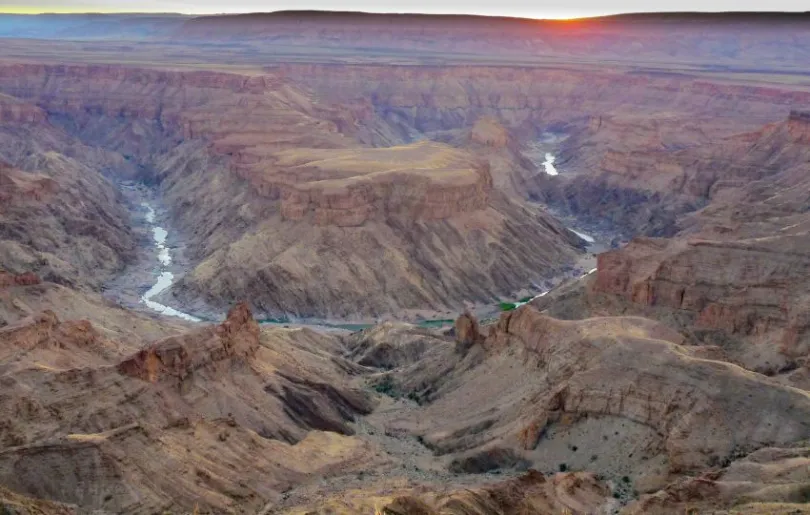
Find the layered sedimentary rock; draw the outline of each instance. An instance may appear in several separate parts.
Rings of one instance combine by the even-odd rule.
[[[276,65],[252,75],[206,71],[174,71],[114,66],[4,65],[0,71],[0,90],[38,104],[63,126],[89,143],[116,151],[142,177],[160,184],[178,229],[190,238],[189,255],[198,267],[175,288],[176,300],[193,309],[219,308],[241,297],[271,315],[365,316],[412,308],[460,308],[463,301],[488,301],[528,286],[571,258],[571,248],[541,228],[549,218],[503,201],[491,188],[511,195],[544,199],[567,213],[583,214],[593,222],[662,235],[677,233],[677,216],[704,205],[735,181],[763,177],[772,168],[727,164],[750,137],[729,141],[719,150],[706,150],[730,134],[729,127],[750,129],[784,115],[785,106],[805,103],[808,94],[799,88],[737,85],[692,78],[610,72],[481,66]],[[525,155],[526,146],[548,128],[571,133],[570,143],[593,142],[574,155],[562,154],[564,174],[548,177]],[[397,255],[380,291],[395,292],[393,301],[359,294],[381,282],[369,272],[387,255]],[[325,273],[326,260],[356,262],[335,276]],[[408,143],[426,137],[468,151],[468,156],[434,143]],[[427,162],[427,154],[455,162],[446,169]],[[416,243],[430,239],[455,242],[446,249]],[[664,104],[670,111],[666,117],[651,116]],[[508,268],[515,279],[506,280],[496,268]],[[384,163],[393,156],[409,162],[390,166]],[[303,252],[300,243],[324,252]],[[341,236],[334,227],[350,229]]]
[[[563,512],[597,513],[601,510],[610,510],[618,506],[618,501],[612,499],[607,488],[591,475],[586,473],[562,474],[549,478],[533,470],[519,477],[476,488],[461,488],[455,485],[446,486],[432,485],[387,485],[383,484],[357,491],[337,494],[313,503],[282,511],[290,515],[308,513],[330,513],[341,515],[376,511],[390,515],[458,515],[472,513],[484,515],[513,512],[531,514]]]
[[[695,328],[723,330],[730,334],[748,336],[773,346],[789,355],[804,355],[808,350],[808,321],[806,315],[807,275],[810,270],[810,259],[804,250],[810,241],[806,236],[775,236],[769,238],[724,242],[689,240],[673,244],[664,241],[637,240],[622,250],[600,255],[594,291],[619,295],[632,302],[647,306],[660,306],[695,313]]]
[[[476,66],[341,66],[287,64],[270,67],[275,74],[310,86],[334,103],[371,97],[377,114],[404,135],[415,128],[433,138],[473,149],[482,146],[480,154],[489,158],[494,184],[508,193],[540,200],[564,213],[576,215],[592,225],[626,232],[668,236],[677,232],[677,216],[704,206],[717,182],[761,177],[768,172],[732,162],[748,150],[743,141],[724,141],[744,130],[756,130],[765,124],[785,118],[789,109],[801,107],[809,98],[805,89],[773,85],[753,86],[677,75],[663,76],[590,69],[582,71]],[[528,151],[537,146],[555,155],[561,174],[553,177],[542,172],[541,162]],[[560,141],[546,144],[541,136],[548,132]],[[391,77],[397,77],[396,87],[391,86]]]
[[[34,123],[45,122],[47,118],[45,111],[29,103],[24,102],[11,96],[0,94],[0,123]]]
[[[370,220],[410,222],[440,220],[485,209],[490,201],[491,178],[483,163],[477,162],[465,153],[447,146],[431,143],[418,143],[413,145],[378,149],[340,151],[309,149],[297,149],[277,154],[276,166],[282,169],[294,185],[283,189],[281,196],[281,214],[287,220],[298,220],[309,218],[317,225],[359,226]]]
[[[734,462],[720,470],[709,471],[697,477],[684,479],[674,483],[654,494],[642,497],[639,502],[631,504],[622,512],[632,515],[652,512],[666,514],[676,514],[687,508],[724,514],[743,513],[755,515],[778,514],[805,514],[808,509],[805,499],[807,474],[804,468],[808,453],[808,447],[797,446],[792,448],[771,447],[762,449]]]
[[[526,306],[503,315],[497,323],[476,331],[478,322],[468,314],[456,321],[456,345],[444,337],[401,324],[384,324],[349,338],[350,356],[375,372],[369,379],[376,389],[399,400],[367,417],[384,425],[386,434],[417,438],[456,477],[531,468],[529,477],[554,477],[514,489],[509,498],[521,503],[529,491],[534,503],[524,506],[525,513],[545,513],[555,501],[545,488],[561,481],[573,481],[567,491],[573,495],[579,485],[594,494],[591,504],[577,505],[585,513],[604,508],[622,513],[676,513],[686,508],[722,510],[743,505],[751,513],[780,513],[774,509],[800,508],[802,484],[809,478],[805,465],[810,399],[806,391],[791,388],[723,361],[723,351],[702,346],[660,322],[633,316],[596,317],[575,321],[558,320]],[[419,509],[428,514],[433,510],[476,509],[483,513],[500,513],[504,509],[491,495],[504,484],[471,489],[470,504],[445,504],[445,499],[454,498],[453,486],[375,482],[375,487],[362,486],[307,503],[290,513],[362,510],[364,506]],[[588,474],[560,474],[572,470],[587,470],[600,480],[592,483]]]
[[[693,473],[769,445],[787,445],[803,440],[810,429],[806,419],[810,404],[808,393],[772,383],[765,377],[724,362],[705,359],[681,334],[655,321],[638,317],[607,317],[565,322],[524,307],[502,316],[482,342],[467,349],[467,356],[448,374],[430,377],[437,370],[426,365],[390,372],[396,388],[405,388],[403,395],[420,383],[407,375],[414,374],[433,389],[419,415],[392,419],[390,427],[418,434],[434,452],[451,456],[450,468],[460,471],[483,471],[501,468],[539,467],[543,471],[560,465],[599,472],[610,477],[630,476],[640,489],[656,490],[681,473]]]
[[[225,368],[238,364],[242,364],[254,356],[259,347],[259,329],[246,304],[240,304],[230,311],[224,324],[209,329],[207,334],[196,333],[191,335],[172,337],[141,350],[135,355],[119,363],[118,370],[122,374],[153,383],[165,381],[182,385],[183,381],[206,368],[216,368],[221,361]]]
[[[249,298],[255,306],[272,315],[362,316],[383,314],[405,308],[441,309],[468,301],[487,301],[523,288],[551,274],[572,260],[575,241],[549,216],[492,192],[492,178],[485,160],[445,145],[427,142],[391,146],[403,140],[392,125],[374,115],[363,102],[351,100],[329,105],[279,73],[251,76],[213,72],[174,72],[106,66],[74,66],[10,65],[0,69],[0,89],[38,103],[85,142],[115,151],[142,167],[141,175],[160,184],[179,229],[191,237],[191,255],[200,265],[175,288],[176,300],[193,308],[199,298],[218,307],[237,298]],[[325,269],[341,262],[343,270]]]
[[[96,288],[114,273],[120,272],[127,261],[134,257],[135,237],[129,227],[129,217],[119,192],[102,174],[102,169],[116,160],[109,154],[85,146],[45,120],[44,112],[30,104],[19,101],[18,105],[40,114],[36,116],[9,119],[5,116],[0,117],[0,245],[0,262],[5,270],[13,274],[35,273],[50,280],[78,286]]]
[[[788,360],[806,355],[808,347],[807,293],[810,289],[807,279],[810,268],[807,207],[807,169],[809,123],[801,113],[795,112],[785,121],[767,126],[758,131],[729,138],[725,145],[705,152],[705,160],[693,170],[696,177],[712,175],[704,194],[710,205],[679,221],[681,232],[672,240],[638,238],[624,248],[599,256],[596,278],[589,291],[619,297],[642,309],[650,308],[665,317],[667,311],[686,318],[678,329],[696,331],[715,331],[746,342],[744,348],[729,346],[736,360],[754,369],[775,372]]]
[[[0,359],[9,361],[18,354],[25,354],[30,364],[35,362],[39,365],[60,369],[90,365],[103,365],[110,359],[120,357],[121,353],[115,344],[109,341],[87,320],[61,321],[53,311],[47,310],[20,322],[0,329],[0,340],[5,344]]]
[[[228,512],[249,508],[257,510],[312,473],[327,475],[337,468],[352,469],[362,463],[375,463],[371,445],[351,438],[347,421],[372,408],[368,394],[351,388],[342,370],[321,357],[337,354],[339,341],[307,331],[283,331],[262,335],[246,305],[235,306],[222,324],[166,338],[134,353],[126,345],[102,337],[102,330],[87,321],[60,320],[49,311],[0,330],[4,412],[15,416],[0,423],[0,475],[2,483],[18,493],[106,511],[135,512],[163,509],[187,511],[197,505],[209,511]]]
[[[496,513],[600,512],[679,513],[691,509],[777,514],[807,499],[810,403],[808,263],[809,117],[796,109],[810,100],[805,86],[786,78],[708,75],[680,63],[680,75],[582,65],[586,59],[646,43],[640,54],[665,61],[695,50],[679,27],[666,32],[663,56],[658,25],[640,37],[569,24],[569,34],[543,31],[516,53],[547,49],[584,56],[564,67],[453,65],[415,65],[410,56],[385,56],[403,65],[282,64],[268,66],[261,53],[227,61],[229,72],[207,70],[200,53],[226,54],[230,46],[174,47],[185,55],[182,67],[162,62],[141,65],[0,65],[0,182],[0,412],[0,483],[0,506],[32,510],[130,512],[275,512]],[[454,309],[468,302],[492,301],[561,269],[574,258],[581,243],[548,213],[520,201],[521,196],[539,199],[605,228],[673,237],[637,239],[626,247],[600,256],[597,270],[487,325],[466,312],[448,333],[392,322],[340,338],[303,329],[260,329],[247,304],[238,304],[221,324],[197,328],[122,309],[89,292],[129,260],[134,241],[119,197],[105,177],[141,179],[157,187],[195,268],[166,296],[191,308],[216,312],[240,298],[271,315],[362,316],[406,313],[408,308]],[[329,19],[288,26],[276,15],[275,40],[303,44],[335,37],[342,48],[384,38],[390,46],[451,42],[455,52],[492,44],[515,51],[505,27],[533,28],[512,20],[449,31],[446,18],[424,31],[375,24],[343,30]],[[750,35],[736,26],[712,33],[712,49],[745,44],[746,52],[722,60],[731,66],[749,59],[803,62],[802,44],[758,46],[765,31]],[[264,20],[239,18],[218,36],[246,41],[266,37]],[[206,18],[184,26],[180,37],[207,37],[212,26]],[[84,60],[105,61],[92,51],[110,43],[71,42]],[[536,157],[556,154],[560,175],[544,174]],[[129,42],[121,46],[135,61],[147,51]]]

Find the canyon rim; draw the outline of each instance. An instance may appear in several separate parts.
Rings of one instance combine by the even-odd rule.
[[[90,14],[0,17],[0,514],[282,513],[297,514],[810,514],[810,18],[805,14],[713,13],[633,14],[567,21],[475,16],[288,11],[240,15]]]

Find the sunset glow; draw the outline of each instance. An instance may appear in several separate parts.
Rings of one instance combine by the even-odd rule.
[[[497,3],[475,0],[437,4],[431,0],[394,1],[382,3],[370,0],[353,0],[346,2],[336,2],[332,0],[311,0],[299,2],[281,0],[270,3],[259,0],[236,0],[229,2],[218,0],[118,0],[36,0],[32,3],[16,0],[8,4],[0,0],[0,13],[27,14],[56,13],[70,14],[79,13],[137,13],[227,14],[289,10],[353,11],[385,13],[465,14],[491,16],[502,16],[573,21],[585,18],[633,12],[714,11],[747,11],[755,7],[738,0],[665,0],[653,6],[644,0],[614,0],[610,2],[597,2],[593,0],[570,0],[545,3],[541,6],[524,0],[507,0]],[[775,0],[767,5],[766,11],[798,11],[806,9],[806,0]],[[764,6],[758,6],[761,12]]]

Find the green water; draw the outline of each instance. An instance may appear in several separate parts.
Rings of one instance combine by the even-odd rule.
[[[287,319],[276,319],[270,318],[258,320],[260,325],[286,326],[293,325],[297,325],[302,326],[311,325],[336,329],[347,330],[353,332],[361,331],[372,327],[376,324],[352,323],[333,323],[304,321],[294,322]],[[455,321],[454,319],[433,319],[421,321],[415,325],[424,328],[439,328],[452,325]]]

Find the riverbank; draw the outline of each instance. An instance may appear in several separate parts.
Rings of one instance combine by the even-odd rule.
[[[176,318],[189,322],[202,322],[201,318],[164,304],[155,299],[159,294],[169,288],[175,279],[185,273],[189,266],[183,256],[182,247],[166,228],[167,213],[161,209],[154,192],[143,184],[127,181],[118,182],[118,187],[126,199],[131,211],[131,222],[133,230],[138,236],[139,246],[137,257],[115,280],[106,284],[103,293],[105,297],[129,309],[146,311]]]
[[[184,238],[171,229],[167,210],[163,209],[153,190],[141,184],[122,181],[119,186],[131,207],[133,229],[139,236],[140,247],[137,260],[124,271],[120,277],[105,286],[105,296],[131,309],[145,310],[161,315],[174,317],[189,322],[222,322],[224,315],[201,301],[192,306],[174,304],[170,286],[192,268],[186,257]],[[595,270],[597,254],[610,248],[611,235],[585,232],[590,228],[581,227],[571,220],[565,220],[571,231],[581,239],[586,246],[586,253],[556,276],[543,279],[492,303],[471,303],[456,310],[437,310],[421,309],[404,310],[394,315],[351,320],[301,319],[290,316],[279,318],[262,317],[261,312],[256,315],[261,324],[289,327],[306,327],[323,331],[358,331],[386,321],[406,322],[428,328],[450,327],[461,310],[469,311],[482,320],[495,318],[505,309],[516,307],[545,294],[565,281],[585,275]]]

